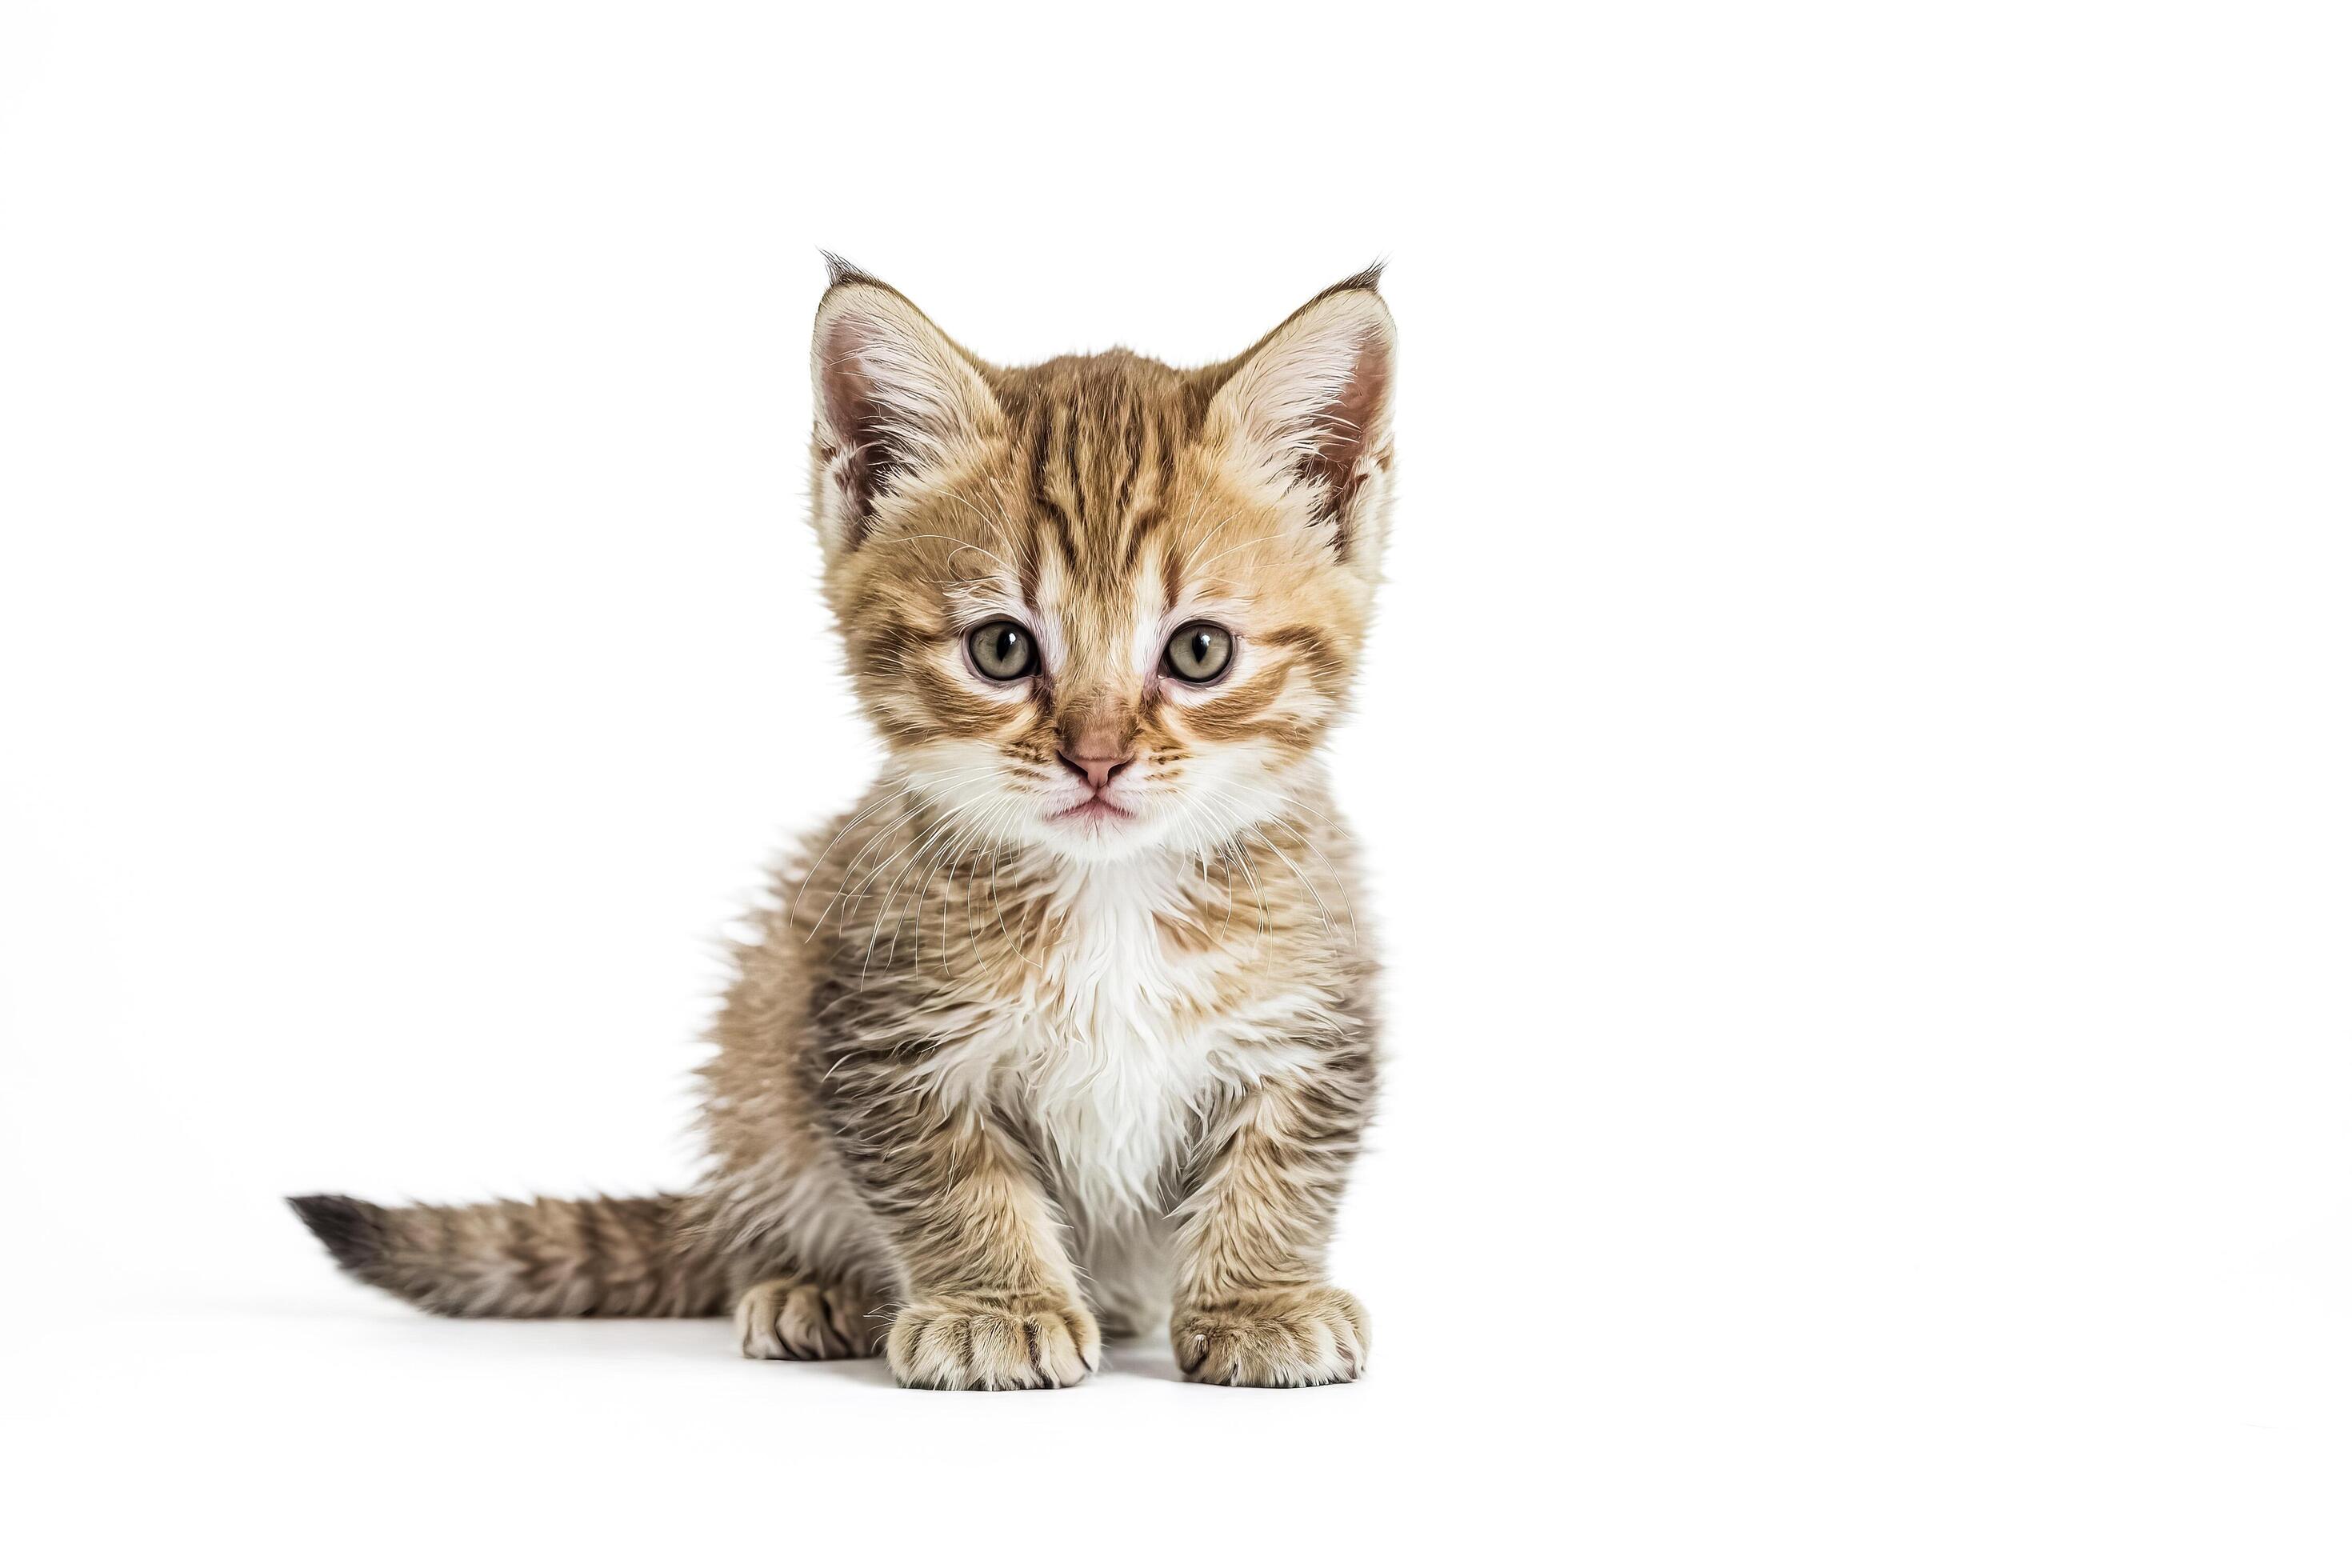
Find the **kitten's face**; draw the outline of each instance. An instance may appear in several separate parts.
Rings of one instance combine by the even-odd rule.
[[[1187,374],[1122,352],[1005,371],[971,361],[894,292],[853,278],[829,292],[817,328],[817,521],[827,548],[827,581],[863,702],[913,786],[949,815],[943,842],[1027,843],[1076,860],[1114,860],[1158,847],[1193,854],[1243,836],[1286,806],[1302,766],[1344,708],[1368,615],[1386,515],[1391,331],[1386,311],[1366,281],[1327,292],[1240,360]]]

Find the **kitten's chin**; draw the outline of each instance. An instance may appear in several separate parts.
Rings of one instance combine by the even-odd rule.
[[[1160,846],[1169,835],[1168,816],[1165,812],[1149,813],[1096,799],[1074,807],[1048,813],[1037,820],[1030,834],[1033,843],[1074,862],[1098,864],[1124,860]]]

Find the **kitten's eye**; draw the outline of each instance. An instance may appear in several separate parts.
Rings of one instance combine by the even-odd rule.
[[[1162,660],[1167,674],[1192,684],[1207,684],[1219,679],[1230,666],[1233,651],[1233,637],[1227,630],[1209,623],[1196,622],[1181,628],[1169,641]]]
[[[988,679],[1008,682],[1028,677],[1034,669],[1037,662],[1034,639],[1024,627],[1010,620],[995,620],[975,628],[967,636],[966,646],[975,668]]]

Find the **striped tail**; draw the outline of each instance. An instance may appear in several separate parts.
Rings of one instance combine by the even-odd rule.
[[[466,1206],[419,1205],[390,1209],[339,1194],[289,1197],[289,1204],[347,1272],[431,1312],[457,1317],[695,1317],[719,1314],[730,1306],[724,1268],[687,1222],[689,1199],[680,1196],[501,1201]]]

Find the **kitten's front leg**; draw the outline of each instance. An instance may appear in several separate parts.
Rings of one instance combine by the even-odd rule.
[[[1175,1357],[1188,1380],[1236,1386],[1297,1387],[1351,1381],[1361,1372],[1369,1348],[1369,1320],[1355,1297],[1325,1282],[1323,1258],[1336,1206],[1369,1110],[1372,1071],[1368,1050],[1341,1047],[1329,1052],[1311,1076],[1265,1080],[1240,1096],[1209,1129],[1197,1184],[1180,1210],[1178,1289],[1171,1327]]]
[[[908,1387],[988,1390],[1068,1386],[1084,1380],[1100,1362],[1100,1334],[1081,1297],[1063,1241],[1061,1221],[1020,1149],[975,1105],[945,1105],[897,1053],[878,1052],[841,1058],[819,1094],[834,1123],[845,1165],[894,1240],[909,1290],[887,1338],[887,1352],[895,1377]]]

